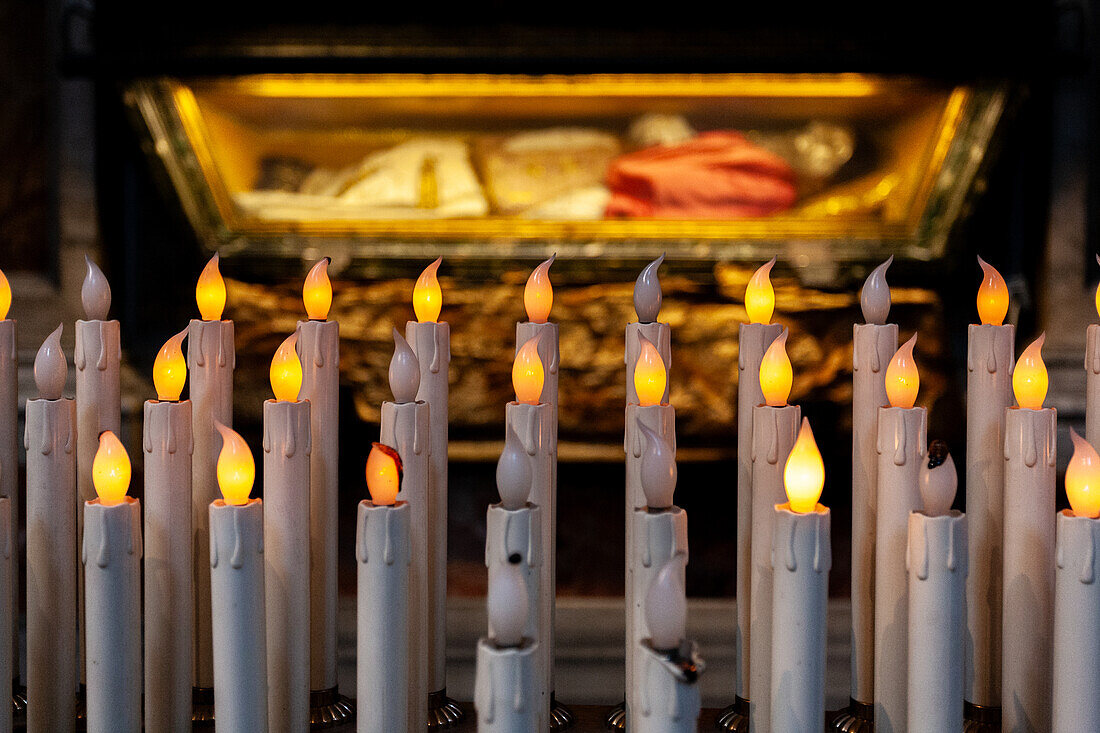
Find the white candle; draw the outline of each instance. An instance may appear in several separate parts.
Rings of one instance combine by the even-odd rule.
[[[1086,333],[1087,339],[1084,363],[1086,374],[1086,432],[1085,439],[1092,445],[1100,444],[1100,324],[1089,324]],[[1095,303],[1098,315],[1100,315],[1100,286],[1098,286],[1095,299]],[[1100,255],[1097,255],[1098,264],[1100,264]]]
[[[357,708],[363,713],[357,716],[357,733],[388,733],[408,730],[409,697],[409,570],[411,558],[409,503],[395,501],[400,485],[399,457],[394,449],[375,443],[367,460],[366,477],[372,500],[361,500],[358,510],[356,538],[356,556],[358,569],[356,666],[357,672]]]
[[[1053,733],[1075,733],[1088,730],[1100,730],[1100,671],[1096,668],[1100,655],[1100,578],[1100,457],[1094,448],[1071,429],[1074,452],[1066,472],[1066,492],[1072,508],[1057,515],[1057,536],[1053,638],[1053,706],[1052,729]]]
[[[885,377],[886,389],[891,407],[880,407],[876,448],[878,455],[878,479],[875,566],[874,729],[880,733],[892,733],[905,730],[907,718],[908,584],[906,561],[909,514],[921,507],[918,484],[921,469],[927,450],[927,413],[924,407],[913,407],[919,385],[919,376],[913,360],[915,334],[892,358]]]
[[[417,320],[407,322],[405,336],[417,357],[420,369],[420,383],[416,399],[427,403],[430,409],[429,426],[431,450],[428,478],[429,548],[429,613],[428,680],[429,690],[437,696],[445,698],[446,678],[446,596],[448,497],[448,423],[450,340],[449,324],[438,320],[442,302],[442,296],[436,273],[441,262],[440,257],[425,269],[414,287],[413,302]],[[462,718],[461,708],[447,700],[441,720],[453,723]]]
[[[307,729],[310,723],[310,636],[302,631],[311,628],[310,623],[310,402],[298,400],[303,370],[295,349],[298,334],[291,334],[279,348],[271,363],[270,379],[275,398],[263,403],[264,494],[264,578],[267,638],[268,720],[271,731],[297,731]]]
[[[263,501],[249,498],[255,474],[254,458],[241,436],[219,422],[214,424],[222,436],[222,448],[216,464],[216,473],[223,498],[214,500],[209,507],[211,590],[212,609],[217,622],[213,627],[214,704],[217,729],[232,731],[265,731],[268,725],[267,682],[265,643]]]
[[[750,694],[751,647],[752,495],[752,481],[753,409],[764,402],[759,379],[760,363],[767,348],[782,331],[782,325],[770,323],[774,306],[774,292],[768,275],[775,262],[774,258],[756,271],[746,290],[745,303],[750,322],[740,325],[738,343],[737,432],[737,510],[736,595],[737,617],[736,645],[738,657],[735,691],[738,699],[731,712],[743,716]]]
[[[42,343],[35,360],[34,375],[40,398],[27,401],[25,443],[27,454],[27,639],[28,678],[27,729],[29,733],[61,733],[76,729],[77,652],[76,445],[75,401],[61,397],[67,375],[67,364],[60,345],[61,325]]]
[[[885,369],[897,349],[898,329],[896,324],[886,323],[891,303],[890,292],[884,276],[892,261],[892,255],[868,275],[861,292],[861,307],[866,323],[853,325],[852,465],[851,641],[851,699],[868,706],[873,699],[874,661],[874,566],[877,472],[875,444],[879,408],[888,404],[885,388]]]
[[[87,730],[91,733],[138,733],[142,730],[141,693],[141,581],[140,572],[142,552],[141,509],[138,500],[126,495],[131,473],[129,457],[113,431],[105,431],[99,437],[99,447],[92,468],[94,487],[99,497],[84,504],[85,521],[82,554],[85,575],[87,674]]]
[[[192,403],[193,452],[192,457],[192,505],[194,610],[193,615],[193,686],[206,690],[213,686],[211,567],[204,559],[210,541],[209,506],[217,495],[216,463],[219,444],[214,426],[215,420],[230,428],[232,424],[233,371],[235,366],[234,325],[231,320],[221,320],[226,296],[225,286],[218,270],[218,256],[214,255],[204,268],[196,287],[196,297],[202,320],[191,320],[188,329],[187,365],[190,376],[189,393]]]
[[[327,271],[330,259],[326,257],[316,264],[305,279],[303,297],[308,319],[297,323],[297,348],[304,373],[299,398],[309,403],[311,445],[309,495],[310,621],[310,689],[317,692],[335,690],[337,682],[336,629],[337,603],[339,451],[339,323],[334,320],[327,320],[332,298],[332,290]]]
[[[410,597],[409,602],[409,730],[419,731],[427,728],[428,684],[428,555],[429,538],[427,486],[430,445],[428,404],[414,400],[419,386],[420,371],[415,354],[400,333],[394,328],[395,351],[389,367],[389,382],[394,401],[382,402],[380,442],[397,450],[404,473],[398,498],[410,505],[410,540],[412,557],[409,574]]]
[[[0,497],[10,499],[8,541],[18,544],[19,498],[20,491],[19,482],[18,427],[19,420],[18,399],[18,362],[15,321],[8,316],[12,295],[6,276],[0,270]],[[11,629],[10,652],[12,657],[10,670],[13,680],[18,680],[20,667],[18,636],[19,585],[20,581],[19,550],[18,546],[12,563],[11,596],[8,601],[15,614]]]
[[[784,501],[783,475],[785,463],[798,435],[801,416],[799,407],[787,404],[792,381],[792,367],[785,351],[786,333],[786,329],[771,344],[761,361],[759,376],[765,404],[753,407],[752,450],[752,505],[750,623],[750,654],[749,703],[751,729],[755,731],[770,731],[773,601],[773,576],[771,556],[775,523],[775,505]]]
[[[15,607],[12,602],[11,589],[14,585],[12,527],[10,514],[13,501],[7,497],[0,497],[0,680],[17,679],[13,650],[13,634],[8,632],[16,628]],[[13,704],[1,704],[0,709],[0,730],[7,731],[12,730],[13,720]]]
[[[824,466],[807,419],[803,418],[798,438],[784,465],[783,478],[787,501],[773,506],[774,522],[772,563],[773,577],[773,602],[770,695],[770,731],[818,731],[824,728],[826,629],[828,574],[831,568],[830,511],[818,502],[824,483]]]
[[[968,341],[966,502],[968,517],[968,545],[967,613],[968,621],[966,701],[981,708],[998,708],[1001,704],[1001,621],[1004,460],[1003,455],[1005,409],[1012,404],[1011,381],[1014,358],[1014,326],[1002,324],[1008,308],[1007,285],[996,270],[979,259],[984,274],[977,301],[981,325],[970,325]],[[996,718],[996,710],[985,710],[984,714]]]
[[[1005,438],[1002,655],[1002,730],[1016,733],[1051,730],[1052,645],[1051,622],[1053,615],[1055,548],[1056,410],[1041,407],[1047,390],[1047,372],[1040,355],[1042,336],[1020,355],[1014,370],[1013,385],[1019,407],[1006,410]]]
[[[908,611],[907,724],[909,733],[938,733],[963,730],[965,587],[967,552],[966,515],[950,509],[957,487],[956,469],[944,443],[935,440],[929,447],[929,460],[922,465],[919,482],[924,511],[910,513],[907,550],[908,582]]]

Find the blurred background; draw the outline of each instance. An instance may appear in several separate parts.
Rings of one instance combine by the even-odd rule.
[[[158,346],[197,315],[192,289],[203,263],[217,251],[230,286],[226,316],[237,323],[236,424],[256,446],[270,355],[303,315],[300,281],[316,259],[332,257],[333,317],[341,322],[341,591],[354,599],[354,505],[365,496],[362,467],[385,399],[392,327],[410,319],[412,282],[426,264],[442,254],[443,315],[452,328],[449,565],[451,690],[469,700],[474,638],[484,630],[484,511],[497,497],[492,474],[500,451],[523,283],[533,265],[556,251],[554,320],[561,325],[559,524],[559,697],[568,702],[614,702],[620,698],[623,568],[623,329],[631,319],[633,280],[644,263],[665,252],[663,319],[672,325],[671,403],[677,406],[680,478],[676,501],[690,513],[692,628],[713,668],[704,691],[709,705],[732,700],[737,339],[746,282],[755,268],[775,255],[776,321],[789,327],[795,401],[812,421],[828,470],[823,502],[834,510],[829,703],[847,699],[847,603],[850,547],[851,339],[862,278],[886,257],[901,339],[919,331],[920,403],[929,408],[929,437],[945,439],[964,466],[966,325],[976,321],[977,254],[998,267],[1010,285],[1018,351],[1044,330],[1051,387],[1046,403],[1059,408],[1059,466],[1069,460],[1068,428],[1083,428],[1085,326],[1094,321],[1100,156],[1094,142],[1100,74],[1096,2],[1031,3],[1011,12],[995,5],[934,2],[871,16],[783,7],[728,10],[666,8],[657,15],[568,3],[534,7],[504,2],[360,9],[322,0],[291,8],[282,5],[8,0],[0,10],[0,262],[14,289],[12,315],[20,321],[21,394],[32,397],[31,363],[41,340],[61,321],[70,350],[86,253],[108,273],[123,334],[123,437],[137,446],[142,401],[153,396],[150,368]],[[351,672],[353,617],[346,616],[343,661]]]

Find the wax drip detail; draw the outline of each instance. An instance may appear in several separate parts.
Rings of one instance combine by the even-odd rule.
[[[34,378],[41,399],[53,400],[61,398],[65,383],[67,379],[67,362],[61,347],[60,340],[63,326],[59,325],[46,339],[39,348],[34,363]]]
[[[659,257],[644,268],[636,279],[633,295],[633,302],[639,323],[651,323],[657,320],[662,302],[663,295],[658,276],[658,269],[666,257],[663,252]]]
[[[418,359],[408,343],[395,327],[393,333],[395,347],[393,356],[390,363],[388,377],[390,388],[396,403],[406,403],[414,401],[420,384],[420,371]]]
[[[866,279],[860,294],[861,308],[866,324],[881,325],[885,324],[891,305],[891,294],[886,278],[886,272],[893,260],[892,254],[887,260],[873,269]]]
[[[652,509],[664,509],[672,506],[677,480],[677,468],[675,460],[675,453],[662,438],[648,427],[639,419],[636,424],[644,436],[646,445],[641,458],[640,473],[641,485],[646,498],[647,506]]]
[[[928,447],[928,459],[921,467],[918,479],[918,486],[921,495],[925,513],[931,516],[941,516],[949,512],[957,491],[957,470],[946,443],[941,440],[935,440]]]
[[[111,288],[105,276],[98,266],[85,254],[87,271],[82,285],[81,294],[82,303],[87,320],[106,320],[111,303]]]
[[[496,471],[496,482],[504,509],[515,510],[523,507],[528,500],[531,486],[532,476],[531,460],[524,449],[522,443],[513,426],[508,422],[505,446],[498,461]]]

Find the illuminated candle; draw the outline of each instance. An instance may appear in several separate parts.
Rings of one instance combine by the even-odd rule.
[[[774,505],[775,525],[773,540],[773,602],[770,695],[770,731],[818,731],[824,728],[826,633],[828,575],[831,568],[830,510],[818,502],[824,483],[824,466],[807,418],[803,418],[798,437],[785,463],[783,477],[787,501]]]
[[[793,377],[791,363],[785,352],[787,332],[784,328],[782,333],[772,341],[760,362],[759,379],[764,404],[755,406],[752,411],[751,476],[751,573],[749,654],[750,658],[749,707],[751,729],[755,731],[770,730],[772,670],[773,574],[771,554],[776,523],[775,506],[785,500],[783,475],[786,462],[798,435],[801,416],[800,407],[787,404]]]
[[[665,258],[663,254],[645,267],[637,277],[633,293],[633,302],[638,321],[626,325],[624,359],[626,367],[626,404],[639,404],[638,396],[634,381],[634,372],[642,346],[639,337],[644,337],[656,348],[664,364],[666,377],[671,368],[671,330],[669,324],[658,321],[663,295],[658,276],[658,270]],[[666,378],[665,389],[659,401],[666,404],[669,400],[669,386]]]
[[[179,400],[187,375],[182,343],[187,334],[186,329],[169,339],[157,354],[153,368],[153,379],[158,399],[145,401],[143,438],[144,462],[144,569],[145,577],[144,622],[145,727],[146,731],[183,733],[191,730],[192,706],[192,616],[193,602],[191,542],[192,512],[191,507],[192,409],[190,400]]]
[[[217,729],[233,731],[265,731],[268,725],[266,654],[265,640],[263,503],[261,499],[249,499],[255,476],[255,464],[251,451],[241,436],[217,421],[214,425],[222,437],[222,446],[216,464],[216,475],[222,496],[209,505],[211,598],[214,618],[213,633],[214,700]]]
[[[907,721],[908,581],[906,563],[909,515],[921,507],[919,480],[927,451],[927,410],[914,406],[919,386],[919,374],[912,355],[916,340],[915,334],[897,350],[886,369],[885,388],[890,406],[879,409],[876,449],[878,456],[878,484],[876,514],[874,679],[874,728],[879,733],[893,733],[905,730]]]
[[[268,721],[271,731],[298,731],[308,729],[310,722],[310,636],[302,631],[310,628],[310,460],[311,445],[310,402],[298,399],[303,377],[303,368],[295,349],[298,334],[293,334],[281,344],[272,360],[269,372],[274,398],[263,403],[264,499],[263,521],[268,693]]]
[[[416,399],[428,403],[431,453],[429,457],[428,488],[429,543],[428,547],[429,605],[428,686],[437,704],[432,707],[437,722],[455,723],[463,717],[461,708],[446,698],[446,595],[448,496],[448,443],[450,331],[448,322],[439,320],[442,303],[442,292],[436,274],[442,258],[438,258],[425,269],[414,286],[413,303],[416,320],[406,322],[405,335],[417,357],[420,370],[420,384]]]
[[[963,730],[964,655],[966,552],[966,515],[950,509],[956,493],[957,479],[955,465],[943,441],[935,441],[929,446],[928,459],[921,467],[919,485],[924,510],[909,515],[907,552],[908,576],[908,618],[907,717],[909,733],[939,733]]]
[[[1100,324],[1090,324],[1087,329],[1087,342],[1084,363],[1086,374],[1086,432],[1085,439],[1092,445],[1100,444]],[[1098,286],[1095,297],[1095,304],[1098,315],[1100,315],[1100,286]],[[1098,264],[1100,264],[1100,255],[1097,255]],[[7,321],[0,323],[1,327]]]
[[[328,318],[332,299],[332,289],[327,270],[331,259],[326,257],[313,266],[304,281],[303,296],[307,319],[297,323],[297,349],[303,373],[299,399],[309,402],[310,440],[312,449],[309,460],[309,505],[310,609],[309,613],[310,689],[316,693],[326,693],[336,703],[337,671],[336,640],[337,593],[339,454],[339,323]]]
[[[1070,507],[1057,515],[1057,536],[1053,638],[1053,703],[1052,732],[1059,733],[1100,730],[1100,675],[1096,666],[1100,657],[1100,577],[1100,458],[1093,446],[1070,429],[1074,451],[1066,471],[1065,485]]]
[[[998,710],[1001,705],[1001,627],[1003,514],[1005,410],[1013,404],[1011,383],[1014,358],[1014,326],[1003,323],[1009,305],[1007,285],[997,271],[979,258],[984,280],[978,290],[977,305],[981,324],[969,325],[968,345],[966,485],[966,504],[968,516],[968,549],[967,614],[968,620],[966,701],[972,706],[968,715],[999,721]]]
[[[359,502],[356,533],[357,585],[356,697],[358,733],[388,733],[408,730],[409,701],[409,570],[411,558],[410,535],[410,505],[396,500],[401,482],[400,458],[394,449],[375,442],[367,458],[366,479],[371,499]],[[424,700],[412,701],[422,705]]]
[[[203,269],[196,286],[196,301],[202,318],[190,320],[188,331],[187,365],[190,377],[189,393],[192,403],[192,511],[194,612],[193,617],[193,685],[206,694],[213,685],[211,567],[204,559],[210,542],[209,507],[217,495],[216,466],[219,446],[215,422],[232,427],[233,370],[235,366],[234,325],[231,320],[221,320],[226,298],[226,287],[218,269],[219,257],[215,254]]]
[[[27,615],[27,729],[29,733],[62,733],[75,730],[78,668],[76,632],[77,624],[76,414],[74,400],[61,398],[67,375],[67,363],[60,344],[61,325],[42,344],[34,361],[34,376],[40,397],[26,402],[25,446],[27,453]]]
[[[877,457],[875,446],[879,408],[888,404],[885,387],[885,370],[898,345],[898,326],[887,322],[891,302],[890,291],[885,276],[893,258],[891,257],[871,272],[861,290],[861,307],[865,323],[853,326],[852,464],[851,653],[851,699],[865,707],[872,705],[874,673],[874,566],[877,472]]]
[[[99,437],[99,447],[92,468],[93,483],[98,497],[85,503],[83,510],[85,517],[82,556],[85,573],[87,674],[87,729],[89,733],[138,733],[142,730],[141,693],[141,569],[142,543],[140,502],[126,494],[131,476],[130,460],[123,446],[112,431],[104,431]]]
[[[1006,409],[1005,426],[1002,649],[1002,723],[1004,732],[1049,731],[1051,726],[1052,638],[1050,623],[1053,616],[1054,594],[1056,479],[1056,410],[1043,407],[1048,383],[1047,371],[1041,357],[1042,335],[1022,353],[1013,370],[1013,387],[1019,407]]]
[[[19,505],[19,482],[18,427],[19,421],[18,398],[18,358],[14,319],[8,318],[13,293],[6,277],[0,270],[0,497],[10,499],[9,526],[7,530],[8,541],[16,543],[16,553],[11,562],[12,571],[10,606],[17,614],[20,596],[19,587],[20,580],[18,543]],[[19,677],[18,624],[13,622],[11,630],[10,648],[13,658],[10,663],[11,676],[15,679]]]
[[[399,456],[403,473],[398,499],[409,504],[411,559],[409,578],[408,650],[409,657],[408,718],[410,731],[421,731],[427,727],[427,712],[429,703],[428,668],[429,619],[428,594],[429,523],[427,486],[430,449],[429,405],[416,399],[420,378],[420,369],[416,356],[407,342],[395,328],[393,334],[395,348],[388,374],[393,400],[382,402],[380,442],[395,449]]]
[[[759,380],[761,360],[767,348],[781,334],[782,326],[770,323],[774,307],[774,291],[768,278],[775,263],[774,258],[757,270],[749,281],[745,296],[745,304],[749,322],[740,325],[738,343],[737,424],[736,594],[737,626],[735,639],[738,658],[735,680],[736,703],[723,713],[723,718],[747,715],[750,696],[751,645],[752,539],[753,496],[752,491],[752,460],[754,408],[764,402]]]

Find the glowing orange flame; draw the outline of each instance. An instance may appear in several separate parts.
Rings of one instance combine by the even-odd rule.
[[[527,341],[519,350],[515,358],[512,370],[512,380],[517,402],[527,404],[539,404],[545,376],[542,361],[537,349],[539,338],[536,336]]]
[[[898,349],[888,365],[885,376],[885,385],[888,399],[892,407],[899,407],[908,409],[914,406],[919,387],[919,375],[913,355],[917,335],[915,334]]]
[[[12,298],[12,294],[10,286],[5,274],[0,270],[0,320],[6,319],[10,306]]]
[[[413,306],[418,322],[424,323],[437,321],[442,308],[442,292],[437,276],[437,271],[443,258],[439,257],[425,268],[414,285],[413,296]]]
[[[556,254],[534,269],[526,283],[524,293],[524,305],[529,321],[533,323],[545,323],[549,316],[553,301],[553,291],[549,276],[549,270],[555,259]]]
[[[166,401],[179,401],[187,376],[187,365],[182,349],[182,343],[188,332],[186,329],[170,338],[162,347],[156,356],[153,368],[153,381],[159,400]]]
[[[251,451],[242,437],[236,432],[215,420],[215,426],[222,436],[223,444],[217,461],[216,470],[219,487],[226,504],[235,505],[242,505],[248,502],[255,478],[255,462]]]
[[[821,496],[825,477],[823,460],[815,440],[807,418],[803,418],[798,437],[787,459],[784,469],[784,486],[791,511],[802,514],[814,511]]]
[[[125,497],[131,478],[131,463],[125,448],[112,431],[107,430],[100,434],[98,448],[93,461],[92,472],[93,485],[102,505],[109,506],[119,504]]]
[[[196,286],[196,300],[202,320],[213,321],[221,319],[226,300],[226,287],[219,270],[219,257],[216,253],[207,263],[201,273]]]
[[[269,371],[270,381],[276,400],[285,401],[297,401],[303,379],[303,368],[299,357],[296,351],[297,333],[294,333],[284,340],[273,357]]]
[[[664,362],[659,352],[652,342],[639,333],[639,353],[633,375],[633,381],[638,399],[638,404],[642,406],[650,406],[662,404],[667,384],[667,374]]]
[[[325,257],[313,266],[305,279],[303,287],[303,300],[309,320],[326,321],[332,300],[332,288],[328,273],[328,267],[332,258]]]
[[[774,308],[775,301],[774,290],[770,280],[770,272],[776,261],[774,257],[770,261],[758,268],[751,278],[746,289],[745,306],[750,323],[763,324],[770,323]]]
[[[1042,408],[1048,388],[1048,373],[1040,351],[1046,338],[1044,333],[1025,349],[1017,361],[1012,377],[1013,389],[1018,406],[1022,408],[1037,410]]]
[[[374,442],[368,456],[365,469],[367,486],[373,504],[380,506],[385,505],[393,505],[400,490],[402,467],[400,456],[396,450],[379,442]]]
[[[762,358],[759,373],[760,384],[766,405],[777,407],[786,405],[791,391],[793,380],[793,373],[792,364],[787,354],[785,347],[789,332],[785,327],[781,334],[772,341]]]
[[[1065,476],[1066,493],[1073,513],[1079,517],[1096,518],[1100,517],[1100,456],[1090,443],[1081,438],[1072,427],[1070,433],[1074,448]]]
[[[977,296],[977,307],[981,323],[987,325],[1002,325],[1008,309],[1009,302],[1008,289],[1005,281],[998,271],[979,257],[978,261],[983,270],[983,280],[979,288]]]

